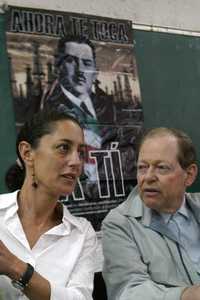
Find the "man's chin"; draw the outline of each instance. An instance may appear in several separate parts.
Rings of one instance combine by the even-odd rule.
[[[148,208],[152,209],[157,210],[157,209],[160,205],[160,199],[159,199],[155,197],[151,197],[143,196],[142,199],[144,203]]]
[[[77,85],[75,89],[71,90],[71,93],[78,98],[85,98],[89,96],[91,94],[81,85]]]

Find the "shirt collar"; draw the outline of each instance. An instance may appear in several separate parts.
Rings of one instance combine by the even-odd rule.
[[[72,229],[72,227],[76,227],[82,234],[84,232],[83,227],[81,223],[80,218],[73,216],[69,211],[65,205],[63,205],[63,218],[62,220],[64,225],[68,231],[71,231]]]
[[[17,195],[19,191],[18,189],[17,191],[10,193],[0,195],[0,210],[6,209],[5,217],[5,221],[12,217],[14,216],[18,209],[17,196]],[[82,224],[81,219],[72,215],[69,211],[65,205],[63,205],[63,214],[62,223],[64,226],[63,230],[59,230],[59,233],[63,235],[68,234],[72,231],[73,227],[76,227],[82,234],[83,230],[84,232]],[[57,226],[49,230],[53,233],[54,231],[58,233],[57,230]]]
[[[72,93],[67,90],[61,85],[61,88],[63,92],[70,100],[70,101],[74,102],[72,103],[80,107],[82,101],[77,97],[72,94]]]
[[[182,214],[184,217],[188,219],[189,217],[188,209],[187,206],[186,199],[184,196],[184,200],[180,208],[177,212],[178,213]]]
[[[69,98],[72,103],[77,106],[81,109],[83,108],[81,108],[81,104],[84,100],[84,102],[87,108],[92,115],[92,116],[96,118],[96,114],[94,109],[92,105],[91,98],[88,96],[83,99],[85,100],[80,99],[64,88],[63,85],[60,85],[61,88],[63,93],[64,93],[67,98]]]
[[[169,224],[168,223],[170,219],[170,218],[175,217],[176,217],[177,214],[181,214],[182,215],[186,218],[189,218],[188,211],[186,205],[186,201],[185,196],[184,196],[181,207],[176,211],[177,212],[173,214],[167,213],[160,213],[160,215],[165,224]]]

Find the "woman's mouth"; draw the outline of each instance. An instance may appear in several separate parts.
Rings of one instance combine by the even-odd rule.
[[[77,176],[75,174],[65,173],[67,174],[62,174],[61,176],[68,181],[73,182],[77,179]]]

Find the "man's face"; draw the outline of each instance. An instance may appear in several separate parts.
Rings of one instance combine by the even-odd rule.
[[[140,151],[138,159],[138,164],[137,177],[140,196],[146,206],[159,212],[173,213],[179,209],[182,203],[186,187],[192,184],[196,175],[196,170],[195,165],[191,165],[187,170],[183,170],[179,163],[177,158],[178,152],[178,146],[176,138],[174,136],[165,134],[167,135],[147,138],[142,145]]]
[[[90,95],[92,87],[93,82],[96,77],[96,71],[95,64],[92,52],[92,50],[89,45],[75,42],[67,42],[65,45],[65,51],[63,61],[61,62],[59,79],[62,85],[69,91],[73,94],[78,97],[83,98]]]

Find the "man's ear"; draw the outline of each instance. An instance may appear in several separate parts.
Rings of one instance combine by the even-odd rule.
[[[21,157],[25,164],[26,165],[32,166],[33,165],[33,161],[34,155],[33,150],[31,146],[28,142],[24,141],[21,141],[18,146],[18,149]]]
[[[186,187],[188,187],[192,185],[196,178],[198,173],[198,168],[196,164],[195,163],[191,164],[186,170],[186,174],[187,172],[185,183]]]
[[[97,78],[99,72],[96,67],[95,65],[95,69],[93,75],[93,84],[94,84]]]

